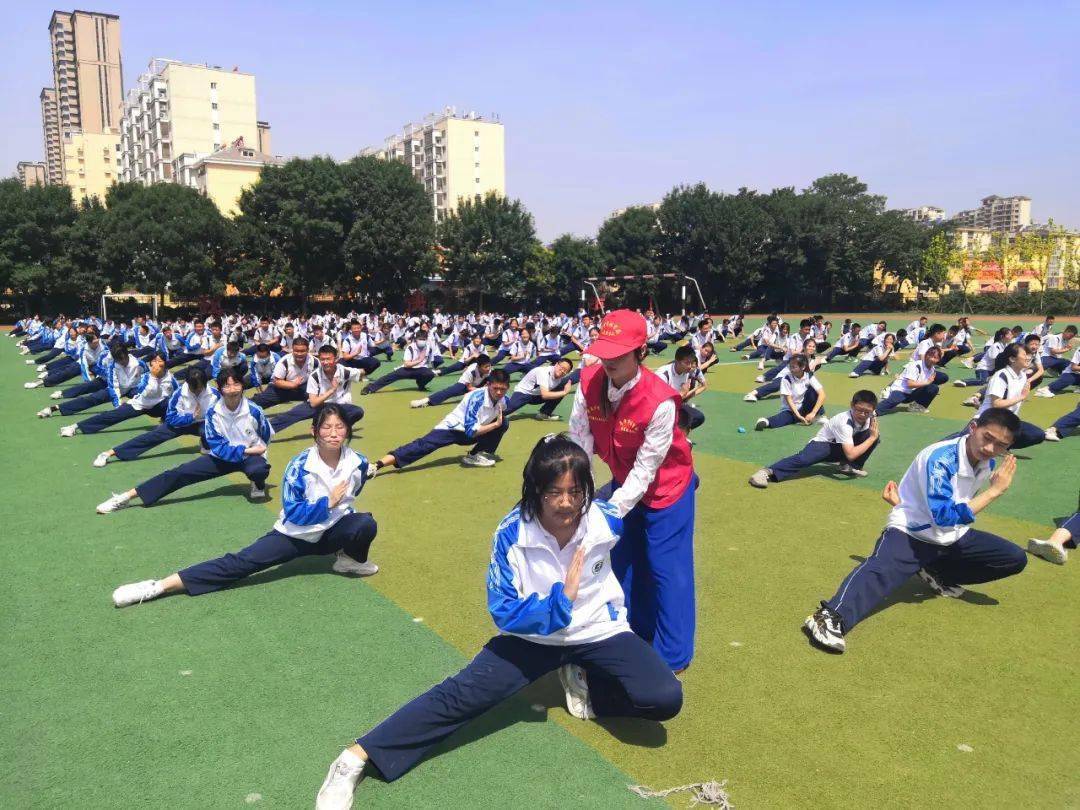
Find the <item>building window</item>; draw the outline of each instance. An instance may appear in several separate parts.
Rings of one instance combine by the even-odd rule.
[[[475,137],[479,137],[480,134],[478,130],[474,130],[474,135]]]
[[[218,109],[218,105],[216,102],[212,102],[211,106],[213,110],[217,110]]]
[[[210,87],[212,90],[216,90],[217,88],[217,84],[216,82],[212,82],[210,83]]]
[[[217,131],[220,129],[220,125],[217,123],[215,123],[212,125],[214,130]]]
[[[475,146],[474,149],[475,152],[479,152],[480,147],[479,146]]]

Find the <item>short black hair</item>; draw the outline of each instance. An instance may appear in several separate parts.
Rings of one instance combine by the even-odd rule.
[[[188,370],[185,380],[190,390],[197,389],[201,391],[205,389],[207,384],[207,375],[202,367],[195,366]]]
[[[152,363],[155,359],[159,359],[167,363],[167,359],[163,353],[159,351],[153,351],[146,359],[147,364]]]
[[[1007,430],[1014,436],[1019,433],[1021,424],[1020,418],[1010,410],[1006,408],[991,407],[984,411],[975,421],[976,426],[983,427],[990,425],[994,425],[999,426]]]
[[[793,369],[797,368],[804,371],[808,370],[809,362],[805,355],[797,354],[791,357],[788,363],[789,367]]]
[[[509,385],[510,377],[508,373],[503,368],[496,368],[491,371],[487,378],[487,382],[489,383],[493,382],[502,383]]]
[[[678,347],[675,352],[674,357],[674,361],[681,361],[690,358],[696,359],[696,355],[692,346],[687,344]]]
[[[236,382],[243,386],[244,384],[244,376],[240,368],[235,366],[222,368],[216,376],[215,381],[219,390],[222,390],[225,384],[230,381]]]
[[[589,508],[595,496],[595,487],[592,475],[590,456],[565,433],[545,436],[535,445],[524,468],[521,500],[519,504],[522,516],[526,521],[536,519],[541,512],[544,492],[559,478],[569,472],[573,478],[576,485],[584,494],[582,513]]]
[[[353,437],[353,431],[352,424],[347,418],[344,409],[339,405],[335,403],[326,403],[316,410],[315,414],[312,420],[313,431],[317,434],[319,429],[330,416],[337,416],[346,426],[346,436],[347,440],[351,441]]]
[[[474,362],[479,366],[486,365],[490,365],[492,361],[490,357],[485,353],[481,353],[474,358]]]
[[[933,323],[929,328],[927,334],[932,335],[941,332],[947,331],[946,327],[940,323]]]
[[[264,343],[258,343],[255,347],[255,353],[262,352],[269,352],[269,348],[268,344]]]
[[[300,345],[309,346],[310,344],[307,338],[302,336],[297,336],[293,342],[293,346]]]
[[[338,354],[338,349],[331,344],[327,343],[322,345],[318,350],[318,355],[326,354],[330,354],[337,358]]]
[[[878,403],[878,396],[871,391],[866,389],[863,389],[856,391],[851,400],[851,405],[862,404],[868,404],[874,407],[876,407]]]
[[[239,352],[241,348],[241,344],[239,341],[231,340],[227,342],[226,347],[227,352]]]

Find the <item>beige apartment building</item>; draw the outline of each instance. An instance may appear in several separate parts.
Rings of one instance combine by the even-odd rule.
[[[979,208],[960,212],[953,217],[954,223],[960,227],[983,228],[993,231],[1015,232],[1032,224],[1031,207],[1031,198],[1023,196],[1000,197],[995,194],[982,199]]]
[[[72,12],[55,11],[50,19],[49,31],[53,65],[53,87],[44,89],[41,96],[48,182],[69,184],[76,199],[91,196],[104,197],[107,188],[118,180],[116,156],[123,102],[121,63],[120,22],[117,15],[76,10]]]
[[[430,114],[423,121],[406,125],[401,134],[388,137],[383,146],[364,149],[361,154],[402,161],[409,166],[432,200],[436,222],[445,219],[463,199],[478,199],[491,192],[505,197],[505,149],[504,126],[495,118],[485,118],[474,112],[459,114],[450,106],[440,114]]]
[[[26,188],[36,185],[46,186],[46,168],[43,162],[20,161],[17,165],[16,175],[21,183]]]
[[[927,224],[931,224],[945,221],[945,211],[941,207],[926,205],[915,208],[902,209],[902,213],[909,218],[916,222]]]
[[[268,165],[282,165],[283,160],[254,148],[246,146],[241,138],[232,144],[198,160],[192,168],[194,183],[199,192],[213,201],[224,215],[234,218],[239,212],[237,205],[242,192],[257,182],[264,167]]]

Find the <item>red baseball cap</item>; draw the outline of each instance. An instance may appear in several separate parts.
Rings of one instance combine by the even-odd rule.
[[[627,354],[640,348],[645,345],[647,338],[646,322],[642,315],[628,309],[620,309],[608,313],[603,317],[599,330],[599,338],[587,347],[586,352],[603,360],[609,360]]]

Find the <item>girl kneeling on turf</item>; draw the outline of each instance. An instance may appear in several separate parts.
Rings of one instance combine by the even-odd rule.
[[[347,446],[352,436],[352,429],[339,404],[327,404],[316,413],[312,425],[315,444],[294,457],[286,468],[282,488],[282,508],[272,530],[241,551],[191,566],[160,580],[148,580],[121,586],[113,592],[114,605],[121,607],[184,591],[193,596],[220,590],[257,572],[302,556],[335,554],[333,571],[367,577],[378,571],[378,566],[368,561],[368,550],[377,533],[376,522],[369,513],[354,512],[353,504],[368,477],[369,465],[367,459]]]
[[[565,435],[545,437],[536,445],[524,469],[521,501],[496,528],[487,578],[487,607],[499,631],[464,669],[410,702],[337,756],[315,800],[317,810],[343,810],[352,807],[354,791],[366,768],[373,767],[391,783],[409,771],[452,733],[547,673],[558,669],[570,713],[579,718],[626,716],[662,721],[676,716],[682,705],[682,686],[661,657],[628,626],[621,587],[612,569],[610,553],[622,534],[623,523],[613,505],[595,499],[589,455]]]

